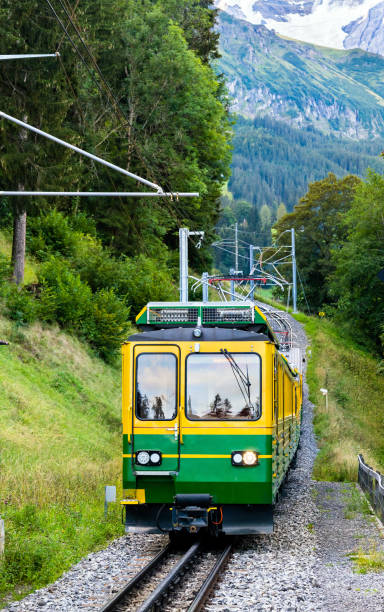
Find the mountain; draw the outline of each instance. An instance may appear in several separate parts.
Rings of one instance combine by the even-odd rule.
[[[335,50],[283,38],[262,25],[255,25],[221,11],[219,21],[221,53],[220,68],[226,77],[234,111],[248,118],[267,116],[284,121],[295,127],[311,127],[323,132],[356,139],[363,139],[384,136],[384,58],[358,49],[350,50]],[[305,2],[301,5],[305,11]]]
[[[303,41],[334,48],[343,49],[359,48],[375,53],[384,54],[384,30],[382,26],[384,17],[384,2],[376,0],[216,0],[216,6],[237,18],[241,18],[253,24],[262,25],[285,36]]]
[[[218,68],[225,75],[233,109],[237,114],[233,144],[232,174],[228,188],[235,202],[246,200],[259,209],[266,204],[270,210],[273,223],[280,201],[290,210],[307,191],[309,183],[324,178],[330,171],[341,177],[349,173],[363,177],[369,167],[381,173],[384,162],[379,156],[384,147],[384,57],[359,50],[336,50],[283,38],[262,25],[253,24],[220,11],[219,26],[222,56]],[[250,231],[260,231],[255,225]]]

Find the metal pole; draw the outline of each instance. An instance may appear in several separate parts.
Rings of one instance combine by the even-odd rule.
[[[293,301],[293,313],[297,313],[297,286],[296,269],[296,265],[295,242],[295,232],[294,228],[291,228],[291,236],[292,258],[292,275],[293,291],[292,295]]]
[[[253,273],[254,259],[254,250],[253,245],[249,245],[249,251],[250,265],[249,269],[250,277]],[[250,296],[253,301],[254,298],[254,288],[255,284],[253,280],[251,280],[250,283],[251,293],[250,291]]]
[[[236,223],[235,226],[235,272],[237,273],[239,269],[238,262],[238,223]]]
[[[53,197],[60,196],[68,196],[75,197],[73,196],[86,197],[177,197],[199,197],[199,192],[94,192],[48,191],[0,191],[0,196],[49,196]]]
[[[41,58],[52,57],[59,57],[61,53],[58,52],[51,54],[24,54],[4,55],[0,55],[0,60],[4,60],[25,59]]]
[[[202,275],[202,284],[203,302],[208,302],[209,300],[209,291],[208,276],[208,272],[204,272]]]
[[[236,281],[232,280],[230,282],[230,288],[231,300],[234,301],[235,301],[235,282]],[[233,276],[235,271],[232,267],[230,270],[230,275]]]
[[[188,228],[179,228],[179,256],[180,278],[180,302],[184,303],[188,302],[188,238],[189,232]]]
[[[100,163],[106,166],[140,182],[157,190],[158,192],[163,193],[162,188],[158,185],[147,180],[122,168],[86,151],[81,149],[43,131],[13,117],[1,111],[0,112],[0,116],[24,128],[43,136],[48,139],[72,150],[82,155]],[[19,192],[17,195],[21,195]]]

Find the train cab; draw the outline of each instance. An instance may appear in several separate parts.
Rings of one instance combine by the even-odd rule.
[[[136,323],[145,331],[131,335],[122,347],[123,363],[123,475],[125,522],[127,532],[172,533],[194,533],[203,530],[215,535],[220,534],[269,533],[273,530],[272,507],[280,484],[297,447],[299,437],[301,394],[301,377],[279,353],[276,339],[263,314],[251,303],[174,303],[150,303],[140,313]]]

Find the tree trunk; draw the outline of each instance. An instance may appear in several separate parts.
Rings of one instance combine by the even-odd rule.
[[[26,244],[26,225],[27,215],[25,207],[17,208],[14,213],[13,228],[12,258],[13,272],[13,280],[18,286],[22,283],[24,279],[25,256]]]

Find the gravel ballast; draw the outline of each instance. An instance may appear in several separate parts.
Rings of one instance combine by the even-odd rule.
[[[270,536],[248,536],[240,539],[231,560],[206,608],[210,612],[231,612],[235,610],[265,612],[323,611],[328,612],[380,612],[384,610],[383,573],[358,574],[353,571],[353,561],[348,554],[360,548],[375,547],[384,551],[384,541],[375,519],[368,513],[355,508],[360,492],[353,484],[316,482],[311,480],[311,473],[317,450],[312,424],[313,407],[308,399],[307,386],[305,390],[301,440],[295,465],[290,472],[275,511],[275,532]],[[37,610],[48,610],[58,612],[74,612],[78,610],[95,610],[145,565],[167,542],[167,536],[143,535],[130,535],[118,539],[105,549],[87,556],[69,570],[55,583],[30,595],[21,601],[10,604],[4,610],[11,612],[31,612]],[[306,347],[306,339],[301,325],[291,319],[297,344]]]

